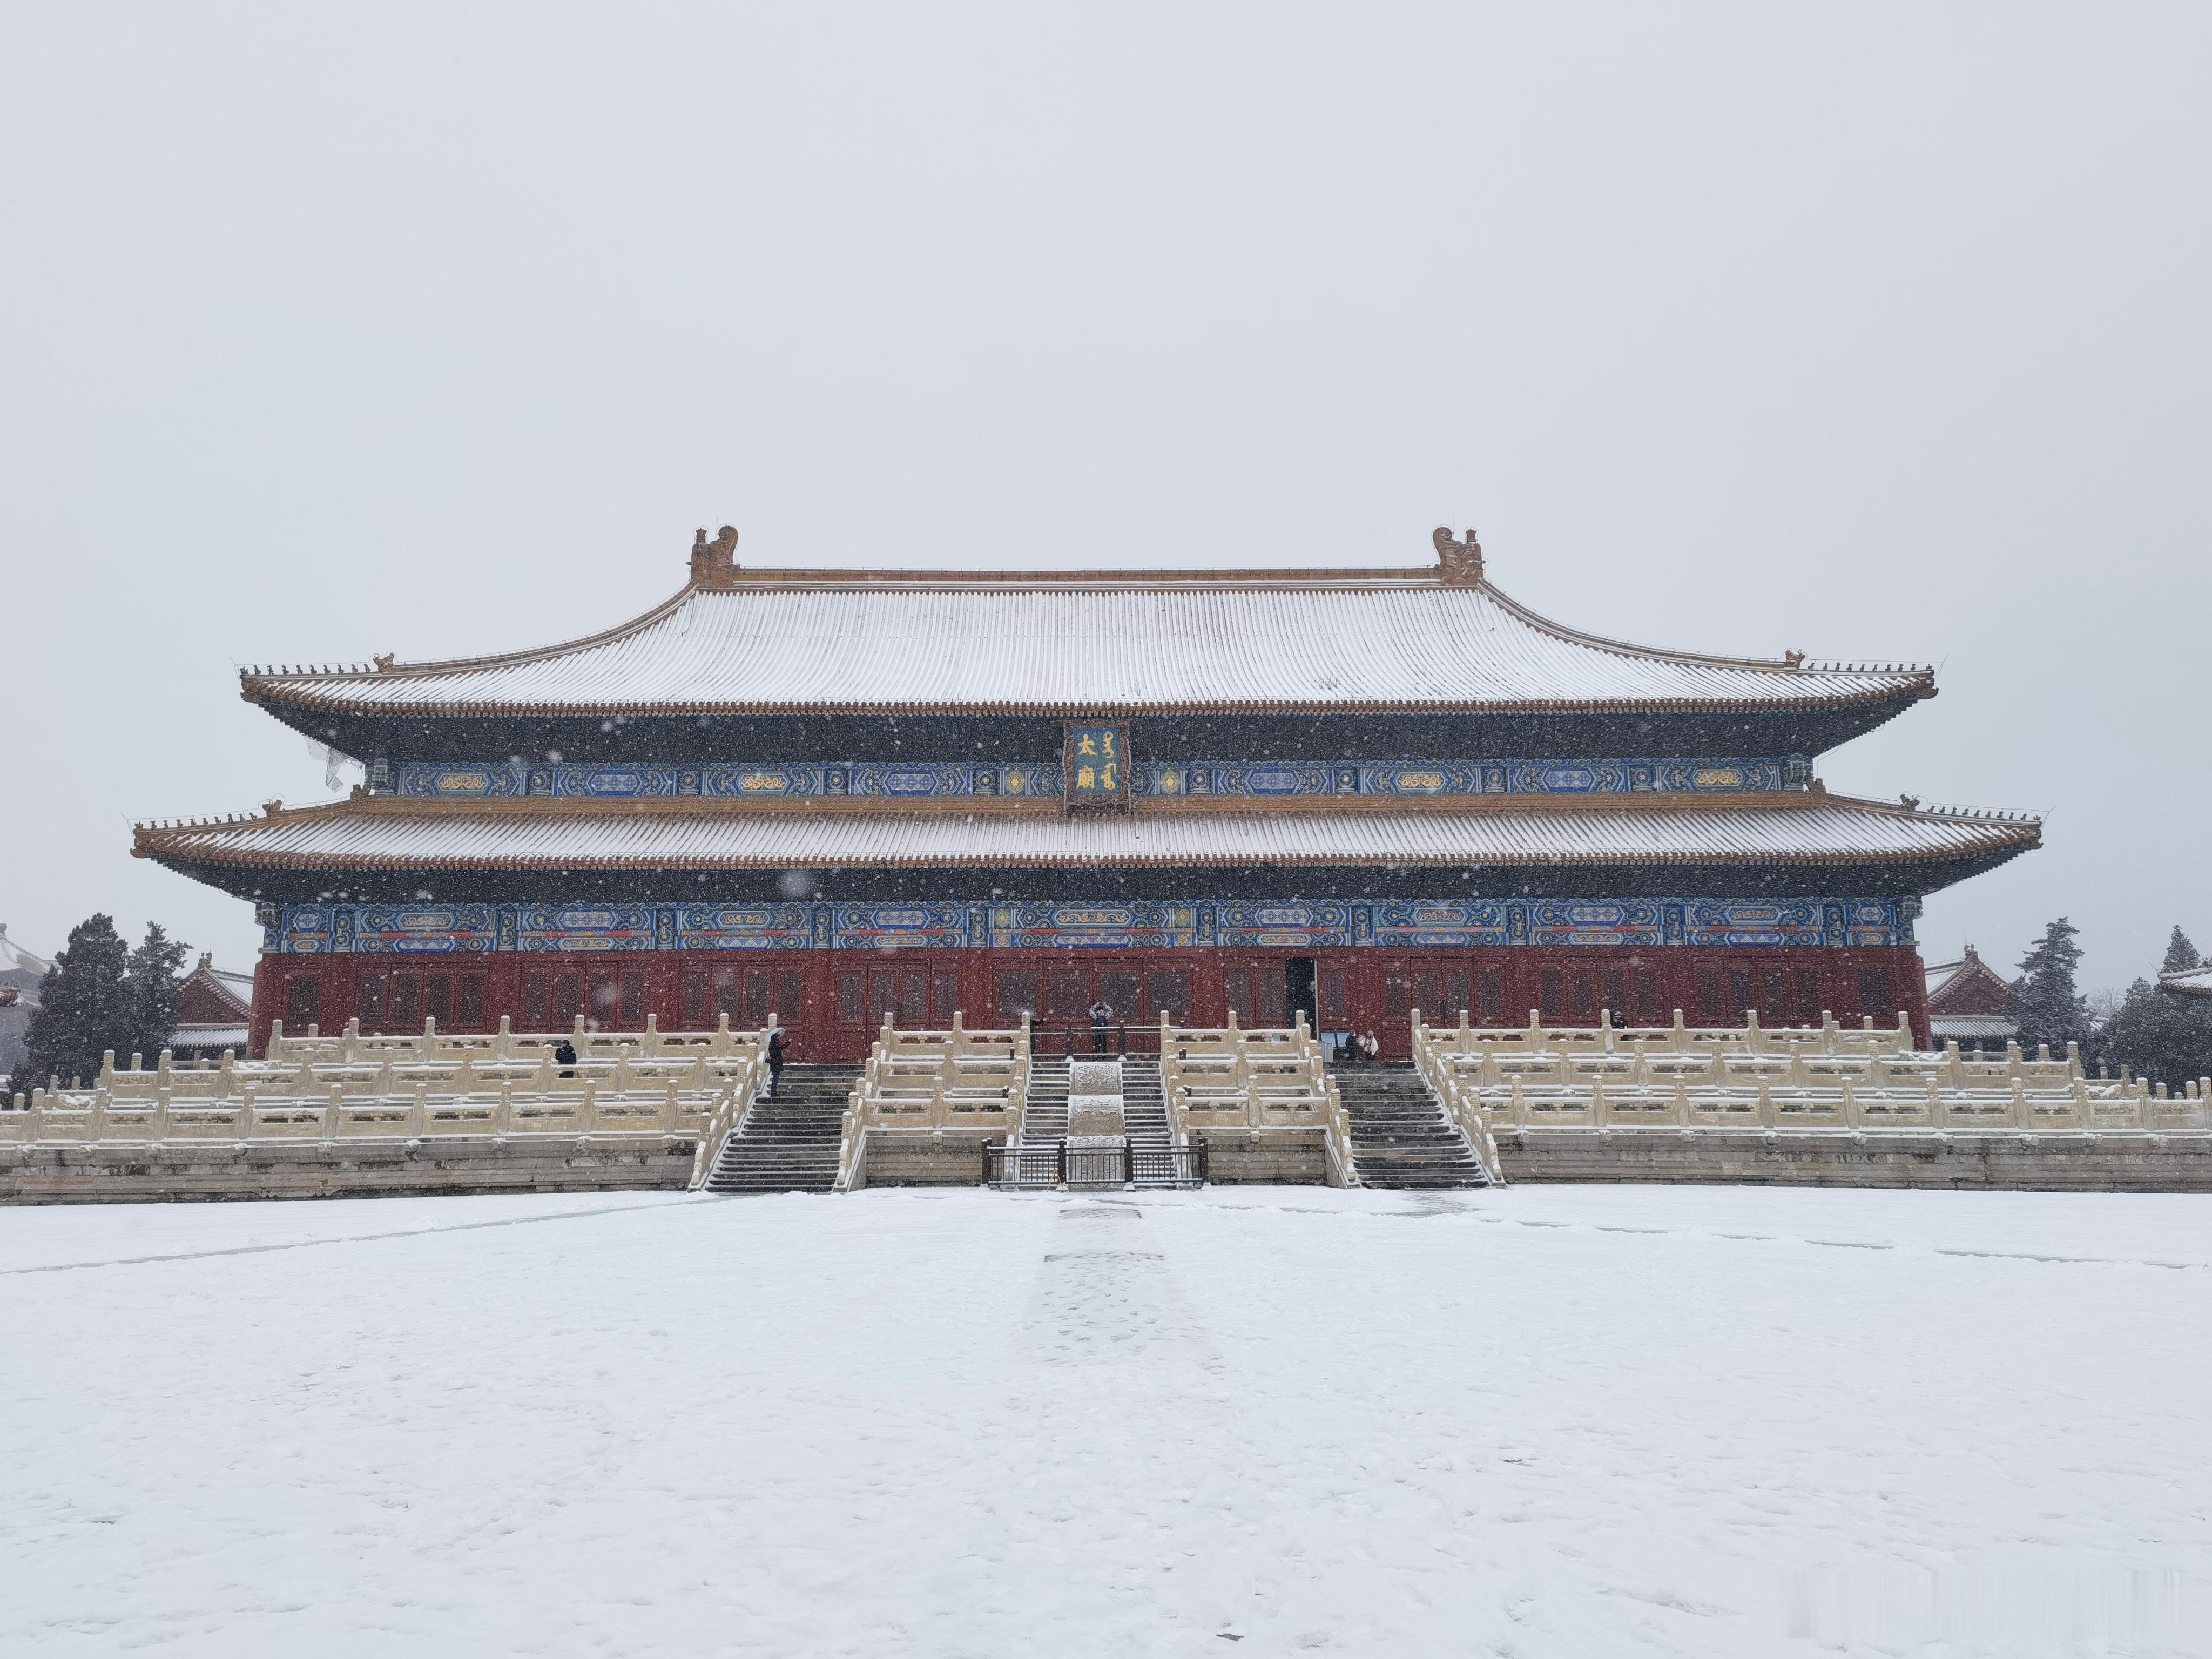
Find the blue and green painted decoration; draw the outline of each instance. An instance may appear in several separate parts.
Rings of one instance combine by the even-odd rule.
[[[806,949],[1085,949],[1570,946],[1881,946],[1911,944],[1917,902],[1910,898],[1798,897],[1778,898],[1243,900],[1079,902],[773,902],[726,904],[322,904],[259,907],[266,951],[300,955],[471,952],[596,952],[660,950],[739,951]]]
[[[404,797],[441,799],[505,799],[529,796],[574,799],[713,798],[732,800],[1007,797],[1082,800],[1108,798],[1125,786],[1131,799],[1392,796],[1425,797],[1664,793],[1731,795],[1802,789],[1811,777],[1810,761],[1803,756],[1525,760],[1412,760],[1334,763],[1297,761],[1138,762],[1107,781],[1115,758],[1101,753],[1077,758],[1072,795],[1060,763],[950,762],[706,763],[400,763],[389,767],[392,792]],[[1126,751],[1127,738],[1119,727],[1083,728],[1072,734],[1097,745],[1109,741]],[[1092,763],[1091,782],[1081,781],[1085,759]]]

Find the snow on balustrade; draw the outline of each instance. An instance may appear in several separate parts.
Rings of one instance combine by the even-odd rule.
[[[1285,1131],[1321,1132],[1328,1161],[1328,1185],[1353,1186],[1349,1125],[1334,1081],[1327,1074],[1320,1046],[1308,1029],[1302,1012],[1293,1029],[1243,1030],[1233,1008],[1225,1028],[1175,1027],[1164,1013],[1161,1021],[1162,1081],[1177,1146],[1188,1146],[1192,1131],[1243,1132],[1248,1141],[1261,1144]]]
[[[980,1172],[981,1146],[994,1136],[1018,1136],[1029,1091],[1031,1050],[1028,1020],[1018,1030],[969,1031],[957,1010],[950,1030],[900,1030],[888,1012],[859,1081],[848,1101],[841,1137],[837,1190],[850,1191],[866,1186],[870,1152],[927,1151],[943,1158],[965,1158],[971,1152]]]
[[[0,1146],[119,1143],[148,1146],[255,1139],[334,1142],[347,1139],[586,1135],[697,1139],[697,1176],[712,1164],[710,1151],[742,1116],[760,1084],[767,1032],[732,1032],[725,1016],[714,1031],[662,1033],[650,1019],[644,1032],[514,1033],[504,1018],[495,1035],[441,1035],[429,1020],[418,1036],[362,1036],[354,1021],[339,1036],[287,1036],[276,1023],[267,1059],[240,1060],[227,1051],[217,1063],[179,1066],[166,1049],[149,1069],[135,1053],[125,1070],[108,1053],[91,1088],[42,1088],[14,1097],[12,1110],[0,1110]]]
[[[1678,1010],[1672,1027],[1616,1029],[1604,1015],[1598,1028],[1547,1030],[1534,1012],[1526,1030],[1471,1028],[1463,1012],[1457,1028],[1429,1026],[1413,1011],[1413,1051],[1422,1076],[1492,1160],[1497,1128],[1600,1128],[1638,1125],[1678,1127],[1826,1129],[1852,1133],[1892,1129],[2064,1132],[2149,1131],[2212,1135],[2212,1079],[2190,1083],[2178,1097],[2139,1080],[2087,1077],[2075,1044],[2059,1059],[2043,1048],[2031,1059],[2014,1042],[2002,1057],[1964,1056],[1954,1041],[1941,1051],[1915,1049],[1905,1016],[1895,1028],[1843,1029],[1828,1015],[1819,1027],[1764,1030],[1753,1013],[1743,1028],[1686,1028]]]

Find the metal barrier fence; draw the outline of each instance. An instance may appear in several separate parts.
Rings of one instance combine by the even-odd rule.
[[[1140,1185],[1188,1187],[1203,1186],[1208,1180],[1207,1153],[1205,1142],[1200,1139],[1188,1146],[1133,1146],[1127,1149],[1131,1181]]]
[[[1143,1186],[1190,1187],[1204,1185],[1208,1177],[1206,1148],[1201,1140],[1189,1146],[1071,1146],[1066,1143],[1028,1146],[988,1143],[982,1149],[984,1182],[988,1185],[1022,1188]]]

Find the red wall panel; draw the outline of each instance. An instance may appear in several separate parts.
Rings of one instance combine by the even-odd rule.
[[[681,1030],[694,1010],[732,1006],[732,1025],[745,1027],[762,994],[789,1030],[794,1060],[860,1059],[889,1006],[904,1024],[949,1023],[953,1001],[971,1027],[997,1025],[1003,976],[1030,975],[1043,1014],[1055,1024],[1084,1023],[1080,1011],[1103,993],[1128,1023],[1156,1024],[1158,1002],[1187,983],[1189,1024],[1224,1024],[1232,992],[1243,997],[1248,1024],[1283,1006],[1285,964],[1299,958],[1316,963],[1327,1030],[1374,1031],[1387,1058],[1407,1054],[1407,1007],[1417,1003],[1431,1024],[1455,1024],[1461,999],[1484,1024],[1485,975],[1492,975],[1502,1024],[1522,1025],[1540,1007],[1551,1024],[1595,1024],[1596,1008],[1613,1005],[1617,1024],[1649,1012],[1663,1024],[1678,1007],[1690,1024],[1742,1024],[1742,1006],[1757,1007],[1765,1024],[1812,1024],[1826,1009],[1846,1024],[1893,1024],[1899,1007],[1910,1013],[1917,1041],[1928,1042],[1923,971],[1914,946],[1850,949],[1523,948],[1401,951],[1377,948],[1261,951],[1003,951],[538,953],[470,956],[264,956],[255,975],[253,1053],[264,1054],[271,1021],[335,1030],[358,1016],[365,1030],[417,1030],[435,1001],[443,1030],[495,1030],[502,1013],[523,1030],[534,975],[549,1014],[539,1024],[564,1028],[580,1008],[610,1029],[640,1027],[649,1012],[663,1030]],[[1055,990],[1080,1003],[1065,1020],[1048,1000]],[[778,1007],[795,982],[801,1006]],[[860,1018],[845,1017],[856,984]],[[1330,994],[1340,988],[1345,999],[1340,1019]]]

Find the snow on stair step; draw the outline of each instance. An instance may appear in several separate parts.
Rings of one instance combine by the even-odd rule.
[[[1330,1066],[1350,1124],[1354,1168],[1363,1185],[1389,1188],[1465,1188],[1491,1184],[1480,1160],[1411,1063],[1358,1062]]]
[[[828,1193],[835,1188],[845,1104],[861,1072],[860,1066],[786,1066],[776,1097],[756,1099],[740,1133],[729,1136],[706,1185],[710,1193],[732,1194],[800,1191]]]

